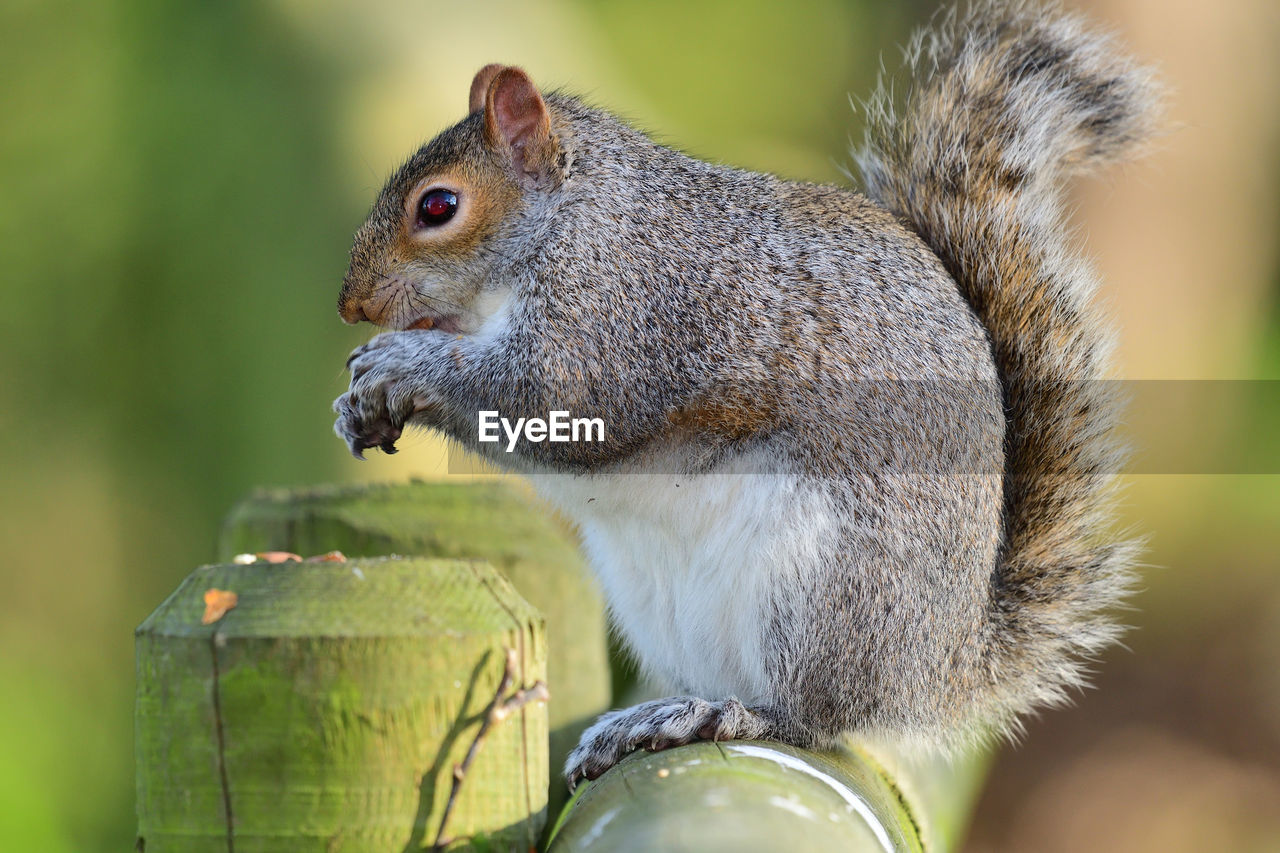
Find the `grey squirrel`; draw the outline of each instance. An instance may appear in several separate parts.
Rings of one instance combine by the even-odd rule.
[[[1091,300],[1097,283],[1060,221],[1064,178],[1135,153],[1156,130],[1158,85],[1076,17],[1044,5],[988,0],[942,16],[909,47],[907,91],[897,100],[886,85],[869,100],[867,141],[855,154],[866,192],[790,181],[690,159],[573,96],[540,93],[522,69],[490,64],[472,82],[468,116],[419,149],[389,180],[356,238],[338,306],[343,319],[391,328],[351,355],[351,389],[335,402],[336,430],[357,456],[372,446],[391,452],[406,423],[432,427],[503,466],[524,474],[577,525],[617,627],[644,667],[678,694],[606,714],[588,729],[564,769],[570,784],[600,775],[629,752],[707,739],[762,738],[822,747],[849,730],[947,746],[1012,731],[1027,710],[1060,702],[1118,630],[1106,613],[1127,592],[1137,545],[1108,532],[1112,482],[1124,455],[1111,433],[1117,411],[1104,376],[1111,336]],[[522,442],[514,453],[477,440],[477,413],[488,409],[512,420],[562,410],[605,420],[604,442]]]

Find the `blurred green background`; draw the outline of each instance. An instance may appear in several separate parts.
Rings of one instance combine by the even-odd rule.
[[[800,178],[840,182],[847,140],[859,130],[845,93],[866,94],[881,60],[933,11],[933,2],[870,0],[424,3],[279,0],[206,2],[7,0],[0,11],[0,244],[4,293],[0,518],[4,572],[0,582],[0,849],[50,852],[130,850],[133,834],[132,629],[192,568],[210,558],[219,521],[233,501],[254,486],[447,473],[440,442],[414,436],[401,455],[356,468],[330,431],[329,403],[345,386],[344,355],[370,332],[342,327],[333,308],[350,238],[387,172],[416,145],[462,114],[471,74],[489,60],[523,64],[542,85],[579,91],[696,155]],[[1132,476],[1125,517],[1153,540],[1128,649],[1109,655],[1097,684],[1071,711],[1046,714],[998,761],[968,844],[975,850],[1280,850],[1280,476]],[[1084,185],[1075,209],[1123,332],[1118,374],[1153,379],[1280,378],[1280,282],[1276,257],[1280,179],[1280,10],[1273,0],[1097,0],[1081,4],[1162,69],[1172,86],[1175,129],[1152,158]],[[1205,442],[1231,448],[1243,433],[1280,447],[1277,425],[1248,405],[1143,426],[1152,435],[1194,424]]]

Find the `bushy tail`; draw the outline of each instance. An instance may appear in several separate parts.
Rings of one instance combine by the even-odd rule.
[[[1117,631],[1105,614],[1126,592],[1135,545],[1108,535],[1114,478],[1124,458],[1112,432],[1118,408],[1104,376],[1111,337],[1091,302],[1097,279],[1072,247],[1061,218],[1063,182],[1071,174],[1130,156],[1154,133],[1159,92],[1150,75],[1114,50],[1108,39],[1087,31],[1079,19],[1042,4],[985,0],[953,14],[916,38],[908,52],[910,87],[898,101],[885,85],[870,102],[866,147],[856,153],[869,194],[912,225],[945,263],[990,333],[1007,400],[1004,547],[993,582],[989,668],[992,691],[980,714],[1006,726],[1029,707],[1063,700],[1065,689],[1082,681],[1082,661],[1112,641]]]

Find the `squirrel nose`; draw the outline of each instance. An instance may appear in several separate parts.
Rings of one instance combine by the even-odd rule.
[[[350,325],[354,325],[369,319],[365,312],[362,304],[356,301],[348,301],[339,306],[339,312],[340,316],[344,322]]]

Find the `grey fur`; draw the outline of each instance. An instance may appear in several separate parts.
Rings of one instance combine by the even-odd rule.
[[[1061,177],[1128,152],[1150,131],[1152,92],[1148,80],[1067,16],[1021,3],[982,3],[915,42],[912,90],[898,107],[883,93],[872,101],[872,131],[860,160],[873,201],[846,189],[790,182],[698,161],[656,144],[609,114],[564,95],[546,96],[558,153],[554,174],[521,184],[520,201],[474,250],[449,258],[447,292],[462,313],[465,335],[406,330],[381,335],[352,355],[352,389],[337,401],[337,431],[352,447],[391,446],[406,422],[430,425],[501,464],[538,478],[582,528],[620,631],[651,673],[690,693],[607,715],[587,732],[565,770],[570,779],[601,773],[632,748],[673,745],[697,737],[765,737],[814,746],[852,729],[945,745],[1009,729],[1023,711],[1058,700],[1082,679],[1080,659],[1102,648],[1116,633],[1103,614],[1124,593],[1133,547],[1106,534],[1109,478],[1122,458],[1110,436],[1115,407],[1100,382],[1109,341],[1088,301],[1095,280],[1065,242],[1059,216]],[[430,262],[400,257],[397,213],[420,176],[496,156],[486,150],[477,113],[425,146],[389,183],[357,241],[342,304],[372,297],[373,282],[414,280],[418,299],[440,294]],[[605,443],[524,444],[511,456],[476,441],[476,411],[533,418],[557,408],[606,419]],[[723,506],[727,540],[699,541],[682,518]],[[630,564],[622,525],[664,549],[650,570]],[[737,565],[746,619],[726,594],[725,567]],[[674,521],[645,496],[670,485]],[[503,306],[488,316],[471,309],[495,294]],[[711,647],[690,651],[688,638],[710,633]],[[667,609],[654,603],[675,590],[686,597]]]

